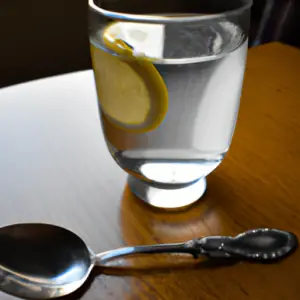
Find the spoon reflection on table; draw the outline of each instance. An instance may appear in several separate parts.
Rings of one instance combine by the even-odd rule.
[[[102,266],[114,259],[129,255],[136,254],[179,253],[190,254],[195,258],[202,255],[210,257],[248,259],[259,261],[272,261],[280,259],[293,251],[298,246],[296,235],[288,232],[272,229],[259,229],[248,231],[235,237],[206,237],[181,243],[126,247],[97,254],[94,254],[78,236],[69,230],[54,225],[29,223],[12,225],[0,229],[0,288],[4,291],[23,298],[46,299],[63,296],[73,292],[83,285],[94,266]]]

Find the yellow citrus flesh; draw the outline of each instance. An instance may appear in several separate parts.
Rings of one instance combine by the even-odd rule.
[[[150,110],[150,96],[146,85],[140,76],[132,69],[128,63],[122,61],[116,57],[92,46],[92,51],[91,49],[94,64],[95,76],[97,83],[97,90],[100,103],[105,113],[111,118],[122,124],[135,125],[145,122]]]
[[[108,26],[103,34],[103,40],[106,47],[113,52],[121,56],[116,56],[97,48],[91,43],[91,53],[95,75],[97,90],[100,106],[104,113],[107,117],[107,121],[111,122],[118,128],[128,132],[141,133],[153,130],[161,124],[167,112],[168,106],[168,93],[164,82],[159,73],[152,63],[145,58],[134,58],[132,49],[124,42],[110,35]]]

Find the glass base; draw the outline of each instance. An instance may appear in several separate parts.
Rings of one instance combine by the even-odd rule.
[[[190,184],[175,188],[171,186],[158,186],[141,180],[133,176],[129,175],[128,179],[128,183],[131,190],[136,196],[142,200],[150,205],[158,208],[167,209],[180,209],[190,205],[194,203],[202,197],[206,190],[206,178],[204,177]]]

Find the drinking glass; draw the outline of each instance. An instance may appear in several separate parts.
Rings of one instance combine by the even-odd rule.
[[[202,0],[194,1],[172,0],[89,0],[89,24],[90,46],[102,127],[108,149],[118,165],[129,174],[128,182],[131,189],[139,198],[156,207],[177,209],[193,203],[203,195],[206,189],[206,176],[220,164],[229,148],[236,123],[247,53],[251,0]]]

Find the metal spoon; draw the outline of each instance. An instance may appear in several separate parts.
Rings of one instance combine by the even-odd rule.
[[[96,265],[103,265],[113,259],[133,254],[170,253],[180,253],[191,254],[196,258],[201,255],[205,255],[209,257],[216,257],[246,259],[253,259],[259,261],[268,261],[277,260],[292,252],[298,246],[297,238],[293,233],[272,229],[259,229],[248,231],[235,237],[206,237],[182,243],[127,247],[96,254],[89,249],[79,236],[68,230],[57,226],[44,224],[18,224],[0,228],[0,289],[11,294],[24,298],[41,299],[47,299],[67,295],[79,288],[86,280],[92,268]]]

